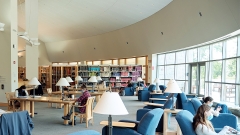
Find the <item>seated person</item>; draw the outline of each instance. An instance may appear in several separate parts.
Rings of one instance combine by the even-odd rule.
[[[28,92],[26,91],[26,87],[27,86],[23,85],[22,86],[15,90],[15,97],[24,96],[28,96]],[[18,108],[20,107],[20,102],[17,100],[15,100],[14,103],[15,107]]]
[[[133,87],[132,81],[130,80],[128,80],[127,85],[127,87]]]
[[[224,110],[224,112],[229,112],[227,106],[224,104],[218,104],[218,105],[215,110],[211,109],[212,114],[217,117],[218,117],[220,112],[222,111],[220,110]],[[209,105],[211,108],[213,104],[213,98],[211,97],[205,97],[204,99],[203,97],[204,104]]]
[[[83,94],[77,99],[75,99],[75,102],[79,102],[78,103],[79,106],[84,106],[86,104],[88,97],[91,97],[90,93],[88,91],[86,86],[84,84],[83,86],[82,84],[81,89],[83,92]],[[62,117],[62,119],[66,120],[70,120],[73,110],[73,108],[75,106],[72,106],[68,114],[67,115]],[[81,113],[85,113],[86,109],[86,107],[76,107],[74,108],[75,110],[75,112]],[[76,116],[74,116],[74,120],[76,119]],[[72,123],[69,123],[70,126]],[[76,124],[75,121],[74,122],[74,124]]]
[[[201,105],[198,109],[196,114],[193,119],[193,127],[197,135],[224,135],[233,130],[233,131],[237,131],[236,130],[228,126],[226,126],[218,133],[216,133],[212,124],[210,121],[213,117],[211,110],[211,107],[208,105],[205,104]]]

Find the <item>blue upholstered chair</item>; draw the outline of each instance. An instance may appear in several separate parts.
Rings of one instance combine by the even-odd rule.
[[[136,124],[136,128],[129,128],[117,127],[113,127],[113,135],[155,135],[155,131],[159,122],[159,120],[162,116],[163,114],[163,110],[159,108],[157,108],[147,112],[141,119],[139,122],[135,122]],[[108,126],[104,126],[102,130],[102,135],[108,135]]]
[[[125,94],[125,96],[133,96],[134,95],[134,91],[133,87],[126,87],[124,88]]]
[[[143,90],[139,90],[138,93],[138,100],[141,101],[149,101],[149,93],[148,88],[143,88]]]
[[[192,115],[195,115],[198,109],[202,104],[199,99],[195,98],[193,98],[190,100],[189,101],[184,93],[181,93],[178,95],[177,104],[179,104],[181,105],[178,105],[178,109],[188,110],[188,111],[192,113]],[[227,125],[232,127],[236,129],[237,127],[237,117],[232,114],[226,113],[220,113],[218,117],[213,117],[213,119],[211,121],[215,129],[216,128],[220,128],[220,129]],[[182,103],[179,103],[180,102]]]
[[[187,111],[188,110],[184,110],[179,112],[178,112],[175,118],[176,118],[177,121],[181,129],[183,135],[196,135],[196,134],[193,127],[192,122],[193,124],[193,117],[194,117],[191,112]]]
[[[152,84],[148,87],[148,91],[151,92],[153,92],[153,90],[156,90],[156,85]]]
[[[140,121],[141,119],[145,114],[153,109],[157,108],[153,106],[146,106],[142,109],[140,109],[137,111],[136,118],[137,121]],[[174,106],[171,105],[174,104],[176,100],[175,96],[174,99],[174,103],[172,103],[172,98],[171,98],[166,102],[162,108],[163,110],[166,109],[170,109]],[[156,129],[156,132],[162,132],[163,130],[163,118],[162,116],[159,120],[158,125]],[[120,120],[123,122],[131,122],[131,120]],[[170,113],[168,117],[171,117],[171,115]],[[168,121],[168,124],[170,124],[170,121]]]

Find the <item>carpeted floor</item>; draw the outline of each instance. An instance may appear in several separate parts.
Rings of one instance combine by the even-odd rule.
[[[39,113],[33,118],[34,126],[35,126],[32,132],[33,135],[66,135],[70,133],[82,130],[87,130],[92,129],[90,130],[95,130],[101,133],[102,128],[103,126],[99,124],[102,120],[107,120],[108,116],[106,115],[94,114],[94,123],[92,126],[90,123],[88,128],[86,128],[86,123],[84,123],[80,124],[79,119],[78,117],[77,119],[77,123],[78,124],[73,127],[69,125],[63,125],[63,121],[61,117],[63,116],[63,109],[56,109],[54,103],[54,107],[50,108],[49,108],[47,103],[36,102],[35,105],[35,112]],[[128,119],[135,120],[136,118],[136,111],[144,106],[143,102],[141,102],[137,100],[137,96],[124,96],[122,97],[121,97],[129,113],[128,115],[115,116],[111,116],[113,117],[113,121],[117,121],[121,119]],[[174,117],[170,120],[172,121],[171,125],[172,129],[176,127],[176,122]],[[7,108],[1,107],[0,106],[1,109],[5,109]]]

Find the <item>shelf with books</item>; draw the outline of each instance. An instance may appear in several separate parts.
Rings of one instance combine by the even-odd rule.
[[[41,66],[39,68],[39,80],[41,83],[43,89],[46,90],[48,88],[50,88],[50,68],[52,67],[48,66],[43,66],[45,67]]]
[[[18,78],[21,79],[26,79],[26,68],[24,67],[18,67]]]
[[[53,66],[52,69],[52,91],[56,91],[60,89],[58,88],[60,87],[56,86],[56,84],[58,81],[62,76],[62,67],[58,66]]]

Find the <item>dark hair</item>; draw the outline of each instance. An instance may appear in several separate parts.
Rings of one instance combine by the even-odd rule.
[[[208,101],[212,102],[213,100],[213,98],[209,96],[204,98],[203,99],[204,103],[207,103]]]
[[[81,89],[86,89],[87,88],[85,84],[84,83],[81,87]]]
[[[25,87],[27,86],[23,85],[21,86],[17,89],[19,94],[19,95],[24,96],[25,96],[25,92],[22,90],[27,88]]]

